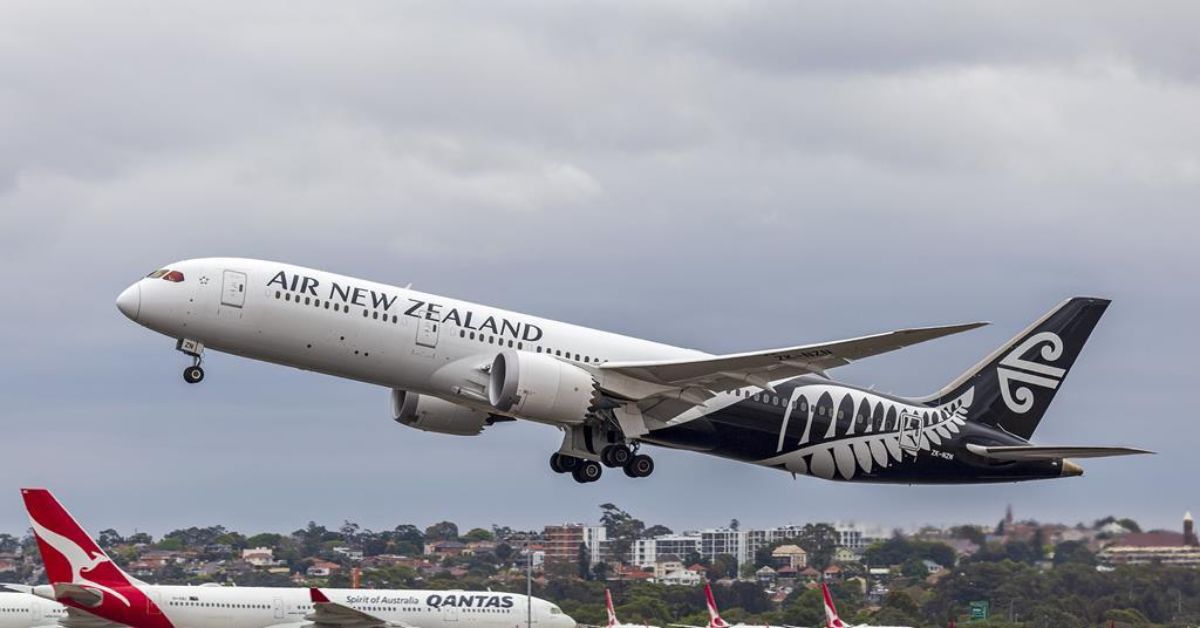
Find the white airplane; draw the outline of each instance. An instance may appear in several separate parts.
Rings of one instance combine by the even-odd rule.
[[[823,595],[826,618],[826,628],[912,628],[905,626],[875,626],[868,624],[859,624],[853,625],[847,624],[840,618],[834,605],[831,593],[826,583],[822,581],[821,586]]]
[[[606,628],[657,628],[659,627],[647,624],[629,624],[620,622],[617,618],[610,590],[606,587],[605,591],[607,618]]]
[[[68,621],[68,608],[55,602],[42,599],[27,592],[32,588],[4,584],[11,592],[0,592],[0,628],[61,628],[65,626],[79,626],[78,620]]]
[[[456,435],[476,435],[491,424],[520,418],[559,427],[565,434],[549,465],[583,483],[598,480],[604,467],[621,467],[629,477],[648,477],[655,467],[652,458],[638,451],[642,443],[703,452],[791,472],[830,479],[911,484],[1014,481],[1082,474],[1081,467],[1063,458],[1141,453],[1127,448],[1039,447],[1027,441],[1108,301],[1088,298],[1071,298],[937,394],[921,399],[905,399],[827,380],[824,371],[867,357],[978,327],[983,323],[901,330],[845,340],[726,355],[714,355],[297,266],[251,259],[211,258],[180,261],[153,272],[118,295],[117,308],[135,322],[177,340],[176,348],[194,359],[183,375],[190,384],[203,380],[202,360],[205,348],[389,387],[394,420],[417,429]]]
[[[729,624],[720,616],[711,587],[710,583],[705,582],[704,589],[709,620],[707,626],[703,627],[680,624],[672,624],[671,626],[675,628],[801,628],[787,625],[773,627],[769,625],[759,625],[739,623],[735,624]]]
[[[295,628],[333,626],[352,628],[398,627],[402,628],[522,628],[530,619],[536,628],[576,628],[576,622],[548,601],[516,594],[481,591],[458,591],[345,589],[149,585],[123,573],[48,491],[44,489],[21,489],[50,584],[33,587],[34,594],[107,620],[138,628]]]

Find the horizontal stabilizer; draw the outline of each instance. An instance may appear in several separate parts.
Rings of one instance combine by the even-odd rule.
[[[1031,445],[1003,446],[985,446],[974,444],[966,444],[967,449],[974,454],[995,460],[1014,461],[1037,461],[1070,458],[1089,458],[1147,454],[1155,453],[1141,449],[1122,447],[1043,446]]]

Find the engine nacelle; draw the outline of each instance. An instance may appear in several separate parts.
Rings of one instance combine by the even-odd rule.
[[[435,397],[402,390],[392,390],[392,407],[394,420],[404,425],[425,431],[456,435],[478,435],[488,423],[488,414]]]
[[[531,419],[560,424],[574,424],[583,422],[593,402],[594,380],[591,374],[580,368],[547,355],[521,351],[508,350],[497,355],[493,361],[488,390],[489,401],[498,411],[507,412]]]

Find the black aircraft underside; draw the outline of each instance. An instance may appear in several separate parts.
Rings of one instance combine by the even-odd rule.
[[[993,426],[967,420],[972,417],[973,388],[950,402],[931,406],[806,375],[776,386],[777,394],[762,392],[680,424],[650,432],[642,440],[661,446],[690,450],[832,480],[884,483],[935,484],[1006,482],[1057,477],[1063,474],[1062,460],[1019,462],[990,460],[969,452],[965,445],[1024,445],[1028,442]]]

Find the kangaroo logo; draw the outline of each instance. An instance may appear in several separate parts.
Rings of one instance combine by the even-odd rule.
[[[131,606],[127,598],[113,589],[86,579],[82,573],[86,571],[91,572],[103,563],[111,563],[110,559],[102,553],[94,555],[80,547],[78,543],[43,526],[37,521],[31,517],[31,522],[37,537],[55,550],[64,557],[70,565],[71,571],[71,584],[77,585],[107,593],[119,600],[127,607]]]
[[[1067,371],[1042,362],[1028,361],[1022,357],[1042,345],[1038,354],[1043,361],[1049,363],[1059,360],[1064,353],[1064,343],[1058,335],[1052,332],[1041,332],[1028,338],[1002,359],[997,370],[1002,397],[1007,407],[1016,414],[1024,414],[1033,407],[1035,395],[1029,386],[1055,390]]]

